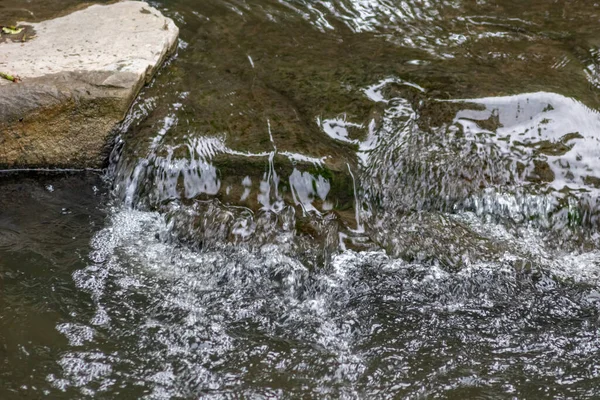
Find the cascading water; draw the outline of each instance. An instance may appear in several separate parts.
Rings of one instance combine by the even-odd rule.
[[[600,122],[597,99],[597,22],[591,15],[594,3],[554,2],[552,6],[505,0],[499,2],[433,1],[210,1],[168,0],[152,2],[177,21],[182,31],[179,52],[142,94],[126,118],[107,173],[110,197],[96,181],[92,196],[99,196],[99,214],[82,226],[79,207],[63,206],[74,236],[91,237],[77,254],[68,278],[75,288],[55,302],[62,313],[51,322],[58,354],[36,347],[40,360],[53,359],[26,387],[11,387],[11,392],[67,398],[509,398],[595,398],[600,380],[598,325],[600,318],[600,245],[597,215]],[[58,179],[38,188],[39,198],[54,196],[48,207],[74,203],[64,182]],[[0,248],[15,250],[18,227],[0,213]],[[64,263],[64,255],[50,253],[40,244],[33,250],[52,265]],[[11,182],[2,186],[17,194],[20,186]],[[19,344],[28,353],[33,345]]]

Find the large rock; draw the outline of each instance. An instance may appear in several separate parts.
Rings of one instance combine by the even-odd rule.
[[[28,25],[25,40],[0,42],[0,72],[17,75],[22,79],[19,84],[0,79],[0,167],[101,167],[105,162],[115,128],[122,120],[143,85],[151,79],[160,65],[175,48],[179,30],[171,20],[144,2],[126,1],[105,6],[95,5],[60,18]]]

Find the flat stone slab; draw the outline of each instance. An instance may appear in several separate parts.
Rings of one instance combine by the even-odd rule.
[[[0,167],[69,167],[74,168],[101,167],[105,162],[115,128],[122,120],[143,85],[153,77],[156,71],[176,46],[179,31],[174,22],[144,2],[125,1],[108,5],[94,5],[66,16],[29,25],[28,31],[35,35],[25,41],[5,41],[0,44],[0,72],[20,76],[21,82],[15,83],[0,78]]]

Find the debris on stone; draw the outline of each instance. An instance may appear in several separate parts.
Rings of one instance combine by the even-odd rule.
[[[3,26],[2,25],[1,30],[3,34],[15,35],[21,33],[23,30],[23,28],[21,27],[7,26]]]
[[[9,74],[8,73],[0,72],[0,77],[2,78],[13,82],[16,83],[20,82],[21,80],[18,76]]]

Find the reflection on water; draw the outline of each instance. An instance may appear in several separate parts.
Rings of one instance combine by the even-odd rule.
[[[45,393],[62,397],[189,398],[258,397],[374,398],[595,398],[600,377],[598,326],[600,314],[600,238],[598,230],[600,127],[598,97],[598,5],[591,1],[540,1],[248,0],[166,0],[151,2],[175,19],[182,29],[178,54],[146,89],[127,117],[108,171],[113,180],[113,199],[103,201],[108,215],[103,226],[76,225],[87,232],[84,254],[61,235],[41,252],[41,270],[67,287],[51,304],[55,314],[42,325],[48,339],[12,340],[13,356],[0,372],[12,383],[0,387],[11,394]],[[29,256],[13,225],[0,226],[0,243],[15,261]],[[35,386],[7,368],[28,371],[30,363],[48,362]],[[3,277],[2,284],[15,293],[14,308],[23,294],[18,280]],[[0,312],[0,317],[23,319],[39,315],[30,310]],[[0,223],[21,205],[0,200]],[[36,258],[11,262],[15,271],[26,271]],[[25,206],[43,213],[53,208],[53,201]],[[73,275],[55,274],[54,261]],[[32,290],[34,305],[45,296]],[[10,328],[0,328],[0,337],[7,337]]]
[[[545,181],[555,190],[569,189],[578,190],[592,189],[595,185],[589,185],[599,179],[594,176],[598,168],[600,140],[597,134],[600,130],[600,114],[574,100],[550,93],[533,93],[516,96],[477,99],[466,102],[484,105],[485,110],[462,110],[455,116],[455,122],[461,126],[466,136],[476,140],[493,141],[500,158],[505,155],[513,161],[522,165],[522,175],[531,180]],[[487,121],[497,124],[496,130],[492,131],[478,125]]]

